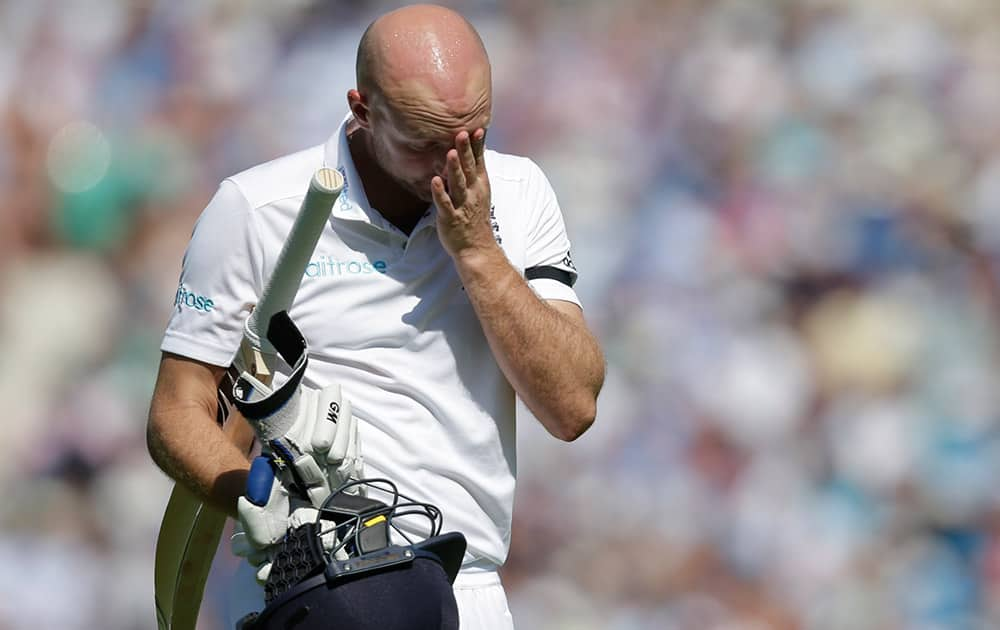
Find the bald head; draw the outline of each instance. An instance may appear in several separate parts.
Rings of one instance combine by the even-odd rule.
[[[385,176],[411,196],[426,202],[431,200],[430,182],[434,176],[443,175],[448,151],[456,145],[459,134],[467,132],[471,138],[479,130],[478,143],[491,122],[492,92],[490,64],[482,41],[470,23],[454,11],[439,6],[422,4],[408,6],[383,15],[370,25],[360,43],[357,62],[358,86],[347,94],[355,125],[366,133],[357,136],[364,141],[356,144],[362,160],[367,156],[380,170],[373,177]]]
[[[458,101],[467,96],[468,91],[490,81],[489,62],[485,48],[478,34],[469,22],[455,11],[437,5],[419,4],[404,7],[381,16],[368,27],[359,45],[357,61],[357,75],[358,89],[372,97],[383,96],[391,99],[418,83],[427,90],[429,96],[437,97],[444,101]],[[469,86],[477,82],[481,85]]]

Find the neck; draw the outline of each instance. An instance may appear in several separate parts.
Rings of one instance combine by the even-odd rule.
[[[429,204],[405,189],[380,166],[374,156],[373,141],[369,133],[355,124],[348,127],[348,145],[354,164],[370,205],[387,220],[401,230],[409,234],[426,211]]]

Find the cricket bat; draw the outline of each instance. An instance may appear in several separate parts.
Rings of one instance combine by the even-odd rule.
[[[160,630],[195,630],[205,585],[227,516],[204,504],[186,488],[177,483],[172,492],[162,520],[156,547],[154,585],[157,622]],[[234,361],[237,375],[245,370],[266,385],[271,385],[277,356],[265,333],[273,315],[290,308],[304,273],[332,209],[344,186],[343,176],[336,169],[320,168],[314,174],[295,220],[257,305],[245,323],[243,341]],[[249,451],[254,433],[242,418],[232,416],[222,429],[234,443]]]

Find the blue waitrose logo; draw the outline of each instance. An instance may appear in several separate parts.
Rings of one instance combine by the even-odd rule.
[[[384,260],[366,261],[353,260],[349,261],[338,260],[332,257],[322,255],[307,264],[304,274],[305,278],[332,277],[350,275],[363,275],[375,273],[387,274],[388,265]]]
[[[214,301],[210,298],[190,292],[182,283],[176,291],[174,305],[177,307],[189,308],[196,311],[209,313],[214,307]]]

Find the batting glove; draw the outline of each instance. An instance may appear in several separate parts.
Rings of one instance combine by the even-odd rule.
[[[283,436],[271,441],[269,445],[271,451],[291,464],[313,505],[318,508],[331,492],[350,479],[357,479],[363,474],[356,418],[352,414],[350,401],[342,398],[340,385],[333,385],[318,391],[301,388],[298,415],[290,430]]]
[[[334,385],[315,390],[301,385],[308,363],[308,349],[304,338],[286,313],[282,312],[274,316],[269,327],[269,338],[281,356],[294,369],[285,383],[275,390],[245,370],[234,384],[234,404],[253,427],[264,448],[287,466],[292,478],[284,480],[301,490],[316,508],[334,490],[350,478],[361,478],[363,467],[356,420],[351,412],[350,403],[342,397],[340,385]]]
[[[254,460],[247,481],[246,493],[238,499],[238,525],[230,540],[232,553],[247,560],[255,569],[256,580],[263,585],[269,577],[275,553],[275,546],[283,540],[288,531],[317,520],[319,512],[306,500],[290,495],[279,474],[281,466],[272,456],[260,456]],[[323,529],[322,544],[327,551],[332,550],[337,542],[333,522],[322,521]]]

